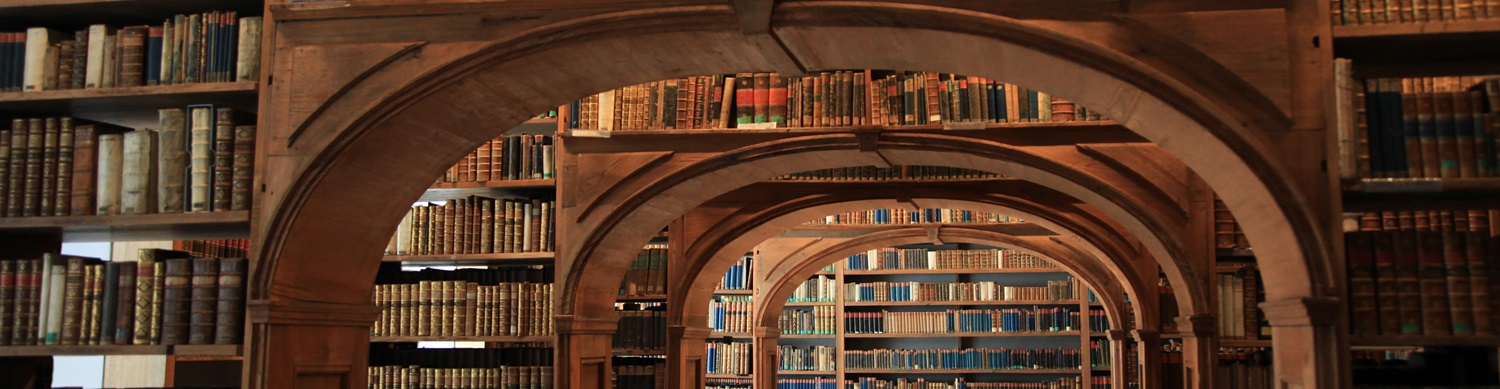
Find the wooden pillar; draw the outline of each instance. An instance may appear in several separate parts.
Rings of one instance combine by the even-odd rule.
[[[758,326],[753,328],[753,347],[758,356],[753,364],[754,374],[754,388],[776,388],[776,376],[779,365],[778,350],[781,331],[778,327],[770,327]]]
[[[1218,341],[1215,333],[1216,327],[1215,317],[1211,315],[1201,314],[1177,318],[1177,328],[1182,335],[1183,347],[1183,382],[1185,388],[1194,389],[1211,389],[1214,382],[1213,374],[1217,369]]]
[[[1161,337],[1159,331],[1152,329],[1136,329],[1129,331],[1138,345],[1137,352],[1140,383],[1140,388],[1161,388]]]
[[[1264,302],[1260,305],[1272,327],[1273,351],[1273,366],[1277,388],[1284,389],[1349,387],[1344,374],[1333,374],[1340,371],[1340,361],[1346,353],[1340,345],[1340,329],[1338,322],[1341,313],[1345,311],[1345,307],[1337,298],[1311,298],[1303,297]]]
[[[378,308],[368,304],[347,304],[295,301],[256,300],[249,303],[247,309],[250,324],[247,367],[244,371],[244,387],[254,389],[299,388],[362,389],[366,387],[370,327],[380,314]]]
[[[698,326],[668,325],[667,330],[667,388],[704,388],[706,345],[705,339],[713,333],[709,327]]]
[[[1125,364],[1127,360],[1126,352],[1129,339],[1127,331],[1119,329],[1106,331],[1107,338],[1109,342],[1110,363],[1110,387],[1118,389],[1124,389],[1127,385],[1126,375],[1128,370]]]
[[[612,353],[613,346],[612,339],[618,325],[618,317],[580,317],[573,315],[556,315],[555,320],[556,334],[554,381],[556,389],[603,389],[611,387]],[[613,316],[613,311],[605,313]]]

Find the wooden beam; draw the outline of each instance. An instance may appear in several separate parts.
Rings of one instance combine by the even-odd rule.
[[[552,13],[571,10],[604,10],[697,5],[717,5],[722,3],[710,0],[579,0],[563,2],[548,0],[473,1],[463,0],[361,0],[357,1],[330,1],[279,3],[269,5],[268,9],[279,21],[300,20],[337,19],[387,17],[391,15],[413,16],[458,14],[501,11],[522,13],[531,12],[543,12]]]
[[[767,35],[771,33],[770,23],[774,0],[731,0],[730,2],[734,9],[739,19],[741,32],[748,35],[755,34],[763,34]]]

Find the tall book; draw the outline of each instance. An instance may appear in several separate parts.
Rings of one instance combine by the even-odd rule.
[[[119,265],[116,298],[114,302],[116,309],[116,314],[112,316],[106,315],[104,319],[114,321],[114,332],[106,337],[112,339],[112,344],[119,345],[133,344],[135,316],[137,299],[135,298],[138,285],[137,281],[138,267],[136,262],[117,262],[110,265]]]
[[[94,338],[99,340],[93,344],[112,344],[115,331],[119,287],[121,262],[109,262],[104,264],[104,271],[99,283],[102,291],[99,295],[100,314],[94,328]]]
[[[1418,231],[1419,251],[1419,275],[1421,286],[1421,307],[1424,335],[1446,335],[1452,333],[1453,324],[1449,302],[1443,247],[1442,233],[1437,231]]]
[[[8,260],[0,260],[0,346],[8,346],[13,344],[13,340],[19,337],[13,337],[13,333],[19,318],[15,311],[17,306],[17,281],[18,271],[17,266],[20,261]]]
[[[70,215],[93,215],[96,210],[96,198],[98,155],[96,126],[92,124],[80,124],[75,127],[73,150],[74,160],[70,198]]]
[[[21,216],[39,216],[40,200],[42,193],[41,183],[43,172],[43,162],[45,151],[45,130],[44,119],[38,118],[29,118],[25,166],[24,189],[22,193]]]
[[[754,84],[755,78],[755,73],[739,73],[733,78],[734,101],[732,105],[735,111],[735,124],[742,124],[755,123],[755,113],[756,113]],[[730,105],[726,100],[726,106]]]
[[[217,304],[214,322],[214,344],[240,344],[242,339],[244,318],[244,281],[246,273],[246,258],[221,258],[219,262],[217,285]]]
[[[96,201],[97,205],[96,210],[98,215],[112,215],[120,213],[121,201],[121,182],[124,164],[123,134],[99,134],[97,140],[97,162]]]
[[[188,339],[187,344],[211,344],[216,340],[214,336],[218,293],[219,273],[219,258],[206,257],[192,259],[188,331]]]
[[[212,203],[213,143],[214,138],[213,133],[215,127],[213,106],[191,106],[189,110],[190,119],[189,124],[189,174],[187,184],[189,189],[188,212],[203,212],[211,210]]]
[[[216,108],[215,127],[213,134],[212,167],[211,211],[222,211],[229,210],[231,205],[232,173],[234,162],[235,127],[233,110],[229,108]]]
[[[188,197],[187,189],[185,184],[188,176],[188,134],[185,124],[184,111],[175,108],[158,110],[159,142],[158,150],[160,159],[158,181],[158,213],[179,213],[184,211],[184,199]]]
[[[36,216],[52,216],[55,209],[53,205],[56,195],[56,184],[58,148],[59,126],[58,118],[44,118],[44,125],[41,168],[36,210]]]
[[[87,48],[85,72],[85,88],[98,88],[103,87],[102,81],[105,73],[105,61],[108,53],[104,42],[110,38],[110,29],[107,25],[97,24],[89,26],[87,34]]]
[[[19,118],[12,120],[10,135],[10,156],[7,165],[8,174],[4,196],[6,205],[4,212],[6,217],[14,217],[21,216],[21,206],[23,201],[26,163],[28,155],[29,120]]]
[[[115,86],[123,87],[140,86],[145,85],[144,76],[146,42],[148,26],[129,26],[120,30],[118,47],[119,47],[118,69],[119,75]]]
[[[121,188],[121,203],[120,210],[122,214],[137,214],[154,213],[159,205],[155,197],[157,186],[157,138],[155,130],[139,129],[124,134],[123,145]]]
[[[191,294],[193,271],[193,258],[172,258],[164,261],[164,267],[163,283],[161,288],[160,333],[160,344],[169,345],[189,344]]]
[[[239,20],[239,38],[237,50],[236,79],[240,81],[258,81],[259,77],[262,25],[262,17],[244,17]]]
[[[55,62],[58,48],[57,44],[70,35],[66,35],[59,31],[43,27],[33,27],[27,29],[25,42],[24,59],[23,91],[41,91],[45,89],[49,73],[55,78],[55,66],[47,66],[47,59],[50,55]]]
[[[78,257],[67,257],[65,270],[63,276],[65,287],[61,294],[63,306],[62,305],[60,345],[78,345],[87,340],[88,334],[83,332],[87,313],[85,309],[85,294],[92,291],[86,291],[86,269],[99,261],[97,259]]]
[[[60,344],[65,306],[66,276],[66,259],[55,253],[44,253],[42,263],[42,277],[44,284],[40,306],[41,310],[38,320],[39,329],[37,343],[51,345]]]
[[[152,333],[153,323],[159,320],[161,291],[157,289],[164,274],[157,272],[163,262],[170,259],[191,257],[188,252],[149,248],[138,250],[135,284],[135,314],[133,326],[134,332],[133,344],[142,345],[154,343]]]
[[[72,118],[63,117],[59,119],[59,130],[54,192],[52,196],[52,210],[51,215],[64,216],[73,214],[71,204],[76,153],[75,149],[77,133],[77,129]]]

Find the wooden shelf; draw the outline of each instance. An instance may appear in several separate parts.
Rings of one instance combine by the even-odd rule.
[[[940,370],[894,369],[849,369],[844,372],[847,374],[1081,374],[1083,369],[950,369]]]
[[[1031,223],[917,223],[913,224],[808,224],[794,227],[783,232],[778,237],[795,238],[852,238],[866,235],[877,232],[907,228],[924,228],[963,227],[999,233],[1014,236],[1052,236],[1057,234],[1045,228]]]
[[[1003,268],[999,269],[908,269],[886,270],[845,270],[844,276],[880,275],[911,275],[934,274],[1032,274],[1059,273],[1066,273],[1066,270],[1061,268]]]
[[[831,339],[836,337],[838,335],[832,334],[781,334],[778,338],[787,339]]]
[[[1246,257],[1253,258],[1254,254],[1251,249],[1241,248],[1223,248],[1219,249],[1216,249],[1216,256],[1221,258],[1230,257]]]
[[[746,379],[753,378],[753,375],[720,374],[706,374],[704,377],[708,379],[738,379],[742,378]]]
[[[229,344],[216,344],[214,345],[178,345],[172,346],[172,354],[180,356],[207,357],[215,357],[242,356],[242,350],[241,345]]]
[[[180,108],[194,104],[213,104],[217,106],[235,108],[241,116],[256,114],[258,86],[256,82],[221,82],[192,84],[27,92],[0,93],[0,114],[13,117],[67,116],[135,128],[156,127],[159,120],[157,109]]]
[[[714,292],[715,295],[753,295],[755,291],[751,290],[746,290],[724,289],[716,289]]]
[[[1218,344],[1222,347],[1272,347],[1272,340],[1248,339],[1220,339]]]
[[[790,307],[815,306],[832,306],[836,304],[835,302],[788,302],[783,306]]]
[[[962,130],[1013,131],[1025,130],[1052,131],[1083,130],[1104,132],[1115,135],[1125,135],[1120,131],[1129,132],[1121,124],[1111,120],[1087,121],[1033,122],[999,123],[965,122],[919,125],[878,125],[811,127],[788,127],[769,129],[748,129],[734,128],[653,130],[643,131],[607,131],[607,136],[612,138],[631,137],[669,137],[685,135],[766,134],[783,133],[837,133],[858,130],[901,131],[939,131]],[[604,134],[597,130],[570,130],[569,135],[581,137],[597,137]],[[1122,142],[1130,138],[1122,138]]]
[[[1500,346],[1500,336],[1414,336],[1393,335],[1389,336],[1350,336],[1350,342],[1351,346],[1392,346],[1399,347],[1422,346],[1474,346],[1495,347]]]
[[[794,371],[778,370],[776,374],[779,375],[790,375],[809,376],[807,375],[816,376],[827,376],[836,375],[839,373],[836,371]]]
[[[24,217],[0,218],[0,233],[13,234],[60,234],[64,242],[164,240],[215,239],[224,238],[243,238],[249,235],[250,216],[248,211],[225,211],[221,212],[122,215]]]
[[[1355,212],[1399,210],[1455,210],[1500,208],[1500,178],[1458,178],[1456,179],[1413,179],[1391,180],[1367,180],[1346,184],[1343,190],[1344,211]]]
[[[1213,269],[1215,273],[1237,273],[1243,269],[1250,268],[1255,268],[1255,266],[1247,265],[1214,265]]]
[[[708,339],[725,338],[751,338],[754,336],[750,333],[746,332],[712,332]]]
[[[212,344],[210,345],[58,345],[34,346],[0,346],[0,357],[31,356],[86,355],[172,355],[202,357],[217,357],[214,359],[236,359],[241,356],[242,346],[235,344]]]
[[[1013,300],[1009,301],[999,300],[994,301],[898,301],[894,302],[884,301],[875,301],[845,302],[844,306],[939,306],[962,305],[1078,305],[1080,302],[1076,300],[1060,300],[1056,301],[1048,300]]]
[[[844,338],[961,338],[984,337],[1079,337],[1082,332],[1074,331],[1061,331],[1059,332],[966,332],[944,333],[917,334],[907,333],[879,333],[873,334],[851,333],[845,333]]]
[[[649,302],[656,301],[665,301],[668,297],[664,294],[651,294],[647,295],[621,295],[617,296],[617,302],[628,302],[645,301]]]
[[[613,349],[612,354],[617,356],[628,355],[636,356],[641,355],[666,355],[667,351],[664,349]]]
[[[422,202],[430,202],[443,201],[471,196],[477,196],[495,198],[515,197],[517,195],[537,195],[555,192],[556,184],[556,179],[536,179],[532,180],[496,180],[480,182],[441,182],[433,184],[417,201]]]
[[[474,264],[493,265],[549,265],[553,263],[555,256],[555,252],[529,252],[525,253],[504,253],[470,254],[423,255],[382,256],[382,262],[400,262],[406,264],[434,266],[445,266]]]
[[[440,342],[453,341],[476,342],[553,342],[556,337],[550,336],[397,336],[373,337],[369,340],[373,343],[381,342],[386,343],[411,342]]]
[[[260,15],[264,2],[247,0],[5,0],[0,2],[0,23],[7,31],[22,30],[27,27],[44,26],[70,31],[86,28],[88,24],[104,23],[113,26],[148,24],[159,24],[165,19],[180,13],[193,13],[214,10],[239,12],[241,16]]]
[[[558,124],[558,118],[554,117],[548,118],[531,118],[511,129],[506,131],[506,135],[525,134],[539,134],[550,135],[556,133]]]
[[[1456,75],[1493,73],[1500,60],[1500,20],[1486,20],[1337,26],[1333,28],[1335,56],[1354,59],[1356,77],[1391,77]]]

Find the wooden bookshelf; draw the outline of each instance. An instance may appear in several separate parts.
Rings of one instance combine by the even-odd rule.
[[[754,377],[752,375],[722,374],[706,374],[704,378],[711,379],[739,379],[744,378],[746,379]]]
[[[422,202],[433,202],[475,196],[497,198],[514,197],[518,194],[527,195],[545,195],[549,196],[555,191],[556,179],[532,179],[530,180],[496,180],[480,182],[467,181],[463,182],[439,182],[432,185],[417,201]]]
[[[934,274],[1016,274],[1039,273],[1061,273],[1067,270],[1059,268],[1003,268],[1001,269],[898,269],[876,270],[845,270],[843,275],[848,276],[877,275],[911,275]]]
[[[844,374],[1079,374],[1082,369],[847,369]]]
[[[1361,77],[1385,77],[1438,76],[1493,73],[1500,61],[1500,25],[1500,19],[1378,24],[1333,26],[1334,52],[1336,56],[1355,59],[1354,66]]]
[[[371,337],[371,342],[389,343],[412,342],[445,342],[449,341],[460,342],[502,342],[511,343],[534,342],[553,342],[556,338],[552,336],[388,336],[384,337]]]
[[[666,355],[667,351],[664,349],[613,349],[611,354],[618,356],[638,356],[661,355]]]
[[[810,127],[788,127],[769,129],[747,129],[733,128],[652,130],[646,131],[607,131],[607,137],[614,138],[655,137],[672,138],[699,135],[724,135],[739,134],[758,135],[784,133],[808,134],[849,132],[857,130],[864,131],[913,131],[928,132],[962,130],[982,130],[998,132],[1020,132],[1033,131],[1051,136],[1075,136],[1084,134],[1126,142],[1137,142],[1145,140],[1114,121],[1110,120],[1091,121],[1024,122],[1008,123],[954,122],[939,124],[913,125],[877,125]],[[592,129],[569,130],[573,136],[587,137],[602,136],[601,131]]]
[[[1484,209],[1500,208],[1500,178],[1447,178],[1443,179],[1376,180],[1366,180],[1346,184],[1343,189],[1343,199],[1345,211],[1352,212],[1395,210],[1439,210]]]
[[[1082,334],[1077,331],[1061,331],[1057,332],[969,332],[935,333],[916,334],[906,333],[879,333],[873,334],[851,333],[846,333],[842,336],[846,338],[967,338],[990,337],[1078,337]]]
[[[836,305],[836,302],[788,302],[783,306],[792,307],[820,306],[831,306]]]
[[[136,128],[146,127],[155,128],[159,122],[158,110],[164,108],[179,108],[195,104],[213,104],[220,107],[230,107],[244,114],[256,114],[258,83],[249,81],[107,88],[56,90],[29,92],[14,92],[0,93],[0,113],[21,117],[66,116]]]
[[[503,253],[469,254],[423,255],[408,255],[386,256],[382,257],[382,262],[400,262],[406,264],[429,266],[460,265],[548,265],[552,264],[555,258],[555,252],[529,252],[525,253]]]
[[[249,211],[225,211],[219,212],[119,215],[20,217],[0,218],[0,233],[13,234],[60,234],[64,242],[213,239],[224,238],[242,238],[248,236],[250,220]]]
[[[172,354],[178,356],[207,357],[238,357],[242,355],[242,346],[230,344],[216,345],[176,345],[172,346]]]
[[[785,339],[833,339],[838,335],[832,334],[782,334],[778,337]]]
[[[1081,302],[1074,300],[996,300],[994,301],[898,301],[894,302],[880,301],[843,302],[845,306],[944,306],[969,305],[993,305],[997,306],[1020,305],[1077,305]]]
[[[724,338],[751,338],[754,336],[750,333],[744,332],[711,332],[707,339]]]
[[[1222,347],[1271,347],[1272,341],[1268,339],[1220,339],[1218,344]]]
[[[1226,249],[1216,249],[1216,256],[1221,259],[1228,258],[1253,258],[1254,256],[1252,249],[1244,248],[1228,248]]]

